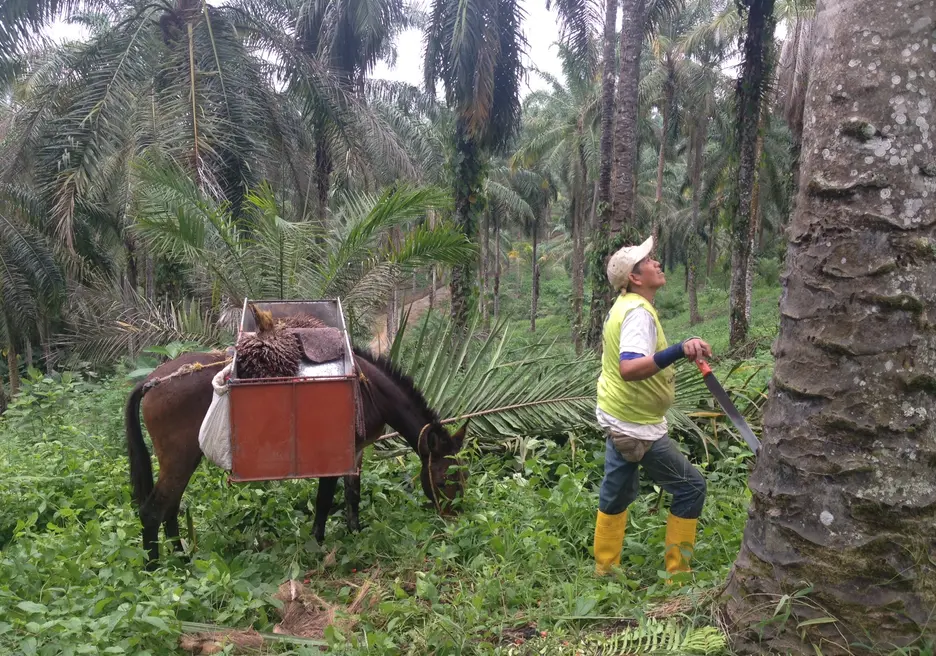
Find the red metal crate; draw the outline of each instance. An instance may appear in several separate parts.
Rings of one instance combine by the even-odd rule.
[[[248,302],[263,310],[272,312],[274,319],[298,314],[312,316],[341,331],[345,340],[345,354],[341,360],[316,367],[304,366],[299,378],[238,379],[232,376],[230,383],[230,402],[232,465],[231,480],[236,482],[346,475],[355,472],[355,418],[353,358],[340,300],[316,300],[310,301],[245,301],[240,332],[254,332],[256,328],[252,314],[247,309]],[[327,369],[327,376],[319,373]]]

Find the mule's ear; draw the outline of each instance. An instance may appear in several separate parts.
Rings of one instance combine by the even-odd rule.
[[[467,419],[459,430],[451,436],[456,452],[461,450],[463,445],[466,434],[468,423]]]

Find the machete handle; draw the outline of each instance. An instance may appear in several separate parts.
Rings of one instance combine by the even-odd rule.
[[[712,371],[707,362],[703,360],[697,360],[695,363],[703,377],[712,373]]]

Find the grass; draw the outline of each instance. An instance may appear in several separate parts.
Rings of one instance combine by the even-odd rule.
[[[175,654],[183,621],[269,631],[278,620],[275,589],[288,578],[304,579],[324,600],[346,605],[359,585],[370,580],[374,604],[361,611],[351,629],[328,631],[325,636],[333,652],[361,654],[556,654],[604,637],[602,616],[638,621],[677,599],[682,616],[671,620],[679,632],[712,624],[701,600],[722,582],[740,545],[747,501],[742,463],[728,459],[710,466],[710,496],[702,518],[693,582],[673,589],[661,580],[665,507],[649,484],[634,506],[625,549],[626,574],[607,581],[594,578],[590,547],[603,457],[600,441],[529,443],[524,459],[471,454],[469,486],[457,519],[444,520],[427,507],[416,480],[418,461],[414,455],[386,460],[370,452],[363,475],[362,534],[347,534],[340,512],[329,520],[326,542],[321,548],[310,535],[315,481],[230,485],[222,471],[203,463],[184,497],[196,531],[191,560],[166,555],[158,572],[144,573],[139,524],[130,497],[121,414],[128,384],[121,375],[101,383],[36,378],[0,423],[0,610],[0,653],[51,654],[108,653]],[[316,646],[273,644],[276,653],[318,653]]]

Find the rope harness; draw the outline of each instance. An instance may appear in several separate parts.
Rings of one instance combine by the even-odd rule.
[[[204,369],[216,367],[223,367],[232,362],[234,358],[230,358],[216,362],[205,364],[197,362],[184,365],[172,373],[162,377],[158,377],[146,382],[143,387],[143,395],[153,388],[163,383],[178,377],[202,371]]]

